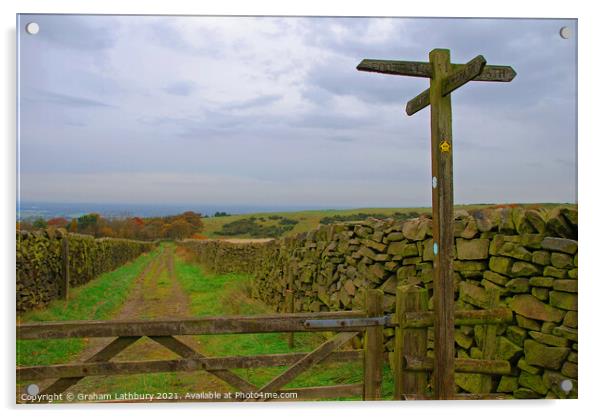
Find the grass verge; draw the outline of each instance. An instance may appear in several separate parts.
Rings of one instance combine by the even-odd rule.
[[[110,318],[126,300],[131,287],[135,280],[153,258],[157,257],[161,249],[156,249],[151,252],[142,255],[133,261],[113,271],[104,274],[84,285],[70,290],[70,297],[68,301],[54,300],[45,309],[31,311],[21,315],[17,320],[22,323],[27,322],[81,320],[101,320]],[[18,366],[43,365],[62,363],[74,358],[84,349],[86,339],[32,340],[17,341],[16,360]]]
[[[270,308],[249,296],[251,278],[240,274],[212,275],[205,273],[199,266],[186,262],[177,256],[175,265],[177,276],[190,299],[189,307],[192,314],[196,316],[225,315],[253,315],[273,312]],[[295,348],[288,348],[287,333],[268,333],[266,334],[245,334],[202,336],[198,337],[205,355],[216,356],[225,356],[303,352],[308,352],[316,348],[326,338],[325,334],[313,333],[295,333]],[[315,367],[297,377],[285,388],[361,383],[363,376],[363,366],[357,362],[337,364],[326,364]],[[286,369],[285,367],[234,370],[242,377],[259,386],[263,385]],[[387,365],[384,372],[383,391],[383,398],[392,396],[393,387],[392,374]]]

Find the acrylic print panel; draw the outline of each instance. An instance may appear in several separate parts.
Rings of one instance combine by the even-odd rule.
[[[17,403],[363,400],[576,398],[578,384],[576,137],[577,20],[378,18],[38,15],[18,15],[18,65],[17,370]]]

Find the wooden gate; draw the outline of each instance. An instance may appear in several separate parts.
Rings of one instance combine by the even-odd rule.
[[[393,365],[395,385],[394,398],[399,400],[432,399],[433,395],[428,392],[428,373],[438,367],[436,354],[432,357],[427,356],[427,329],[435,325],[435,313],[428,310],[428,294],[426,289],[412,285],[397,287],[396,314],[392,322],[396,327],[394,361]],[[510,309],[498,306],[499,294],[496,289],[487,289],[487,309],[454,311],[454,325],[484,325],[484,329],[481,347],[482,359],[454,358],[454,371],[459,372],[481,374],[480,393],[472,394],[455,394],[455,399],[506,399],[509,395],[500,393],[492,393],[492,375],[507,375],[511,373],[511,366],[508,361],[495,359],[496,345],[496,332],[498,325],[512,322],[512,313]],[[441,349],[435,345],[435,351]]]
[[[383,327],[391,318],[383,315],[383,293],[378,290],[367,290],[364,311],[349,311],[248,316],[207,317],[195,319],[130,321],[126,320],[104,321],[81,321],[30,323],[17,325],[17,340],[114,337],[110,343],[84,362],[43,366],[17,367],[17,381],[38,382],[43,379],[58,379],[39,393],[43,395],[60,394],[87,376],[97,376],[168,372],[187,372],[201,370],[207,371],[239,391],[247,393],[267,394],[272,397],[252,397],[245,400],[270,400],[278,397],[287,400],[282,394],[294,392],[299,399],[320,399],[337,397],[360,396],[365,400],[380,400],[384,357],[383,352]],[[289,332],[317,332],[334,331],[338,333],[309,353],[298,353],[221,357],[207,357],[175,337],[183,335],[202,335]],[[319,363],[343,362],[363,361],[363,383],[328,386],[283,389],[283,387],[304,371]],[[177,354],[182,359],[172,360],[113,362],[111,359],[141,338],[148,338]],[[230,370],[274,366],[291,366],[260,388]],[[339,350],[357,334],[364,334],[363,350]]]

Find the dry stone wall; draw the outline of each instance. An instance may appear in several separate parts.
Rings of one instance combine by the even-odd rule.
[[[69,245],[69,258],[70,286],[76,286],[86,283],[104,272],[113,270],[154,247],[155,243],[120,239],[106,238],[96,239],[91,236],[76,234],[67,234],[60,230],[48,230],[39,232],[17,232],[16,241],[16,297],[17,311],[22,312],[47,305],[50,301],[59,297],[62,274],[62,260],[61,241],[66,235]]]
[[[455,226],[454,269],[456,296],[456,309],[480,309],[487,305],[487,288],[499,289],[502,304],[513,310],[513,323],[498,327],[496,358],[510,361],[514,375],[494,378],[494,390],[510,394],[517,398],[576,397],[577,379],[578,328],[577,311],[578,278],[577,209],[560,207],[549,211],[505,208],[456,213]],[[395,306],[395,291],[399,284],[415,284],[428,289],[432,307],[433,259],[432,219],[424,217],[404,222],[372,220],[323,226],[310,232],[268,243],[247,245],[215,242],[191,242],[185,243],[209,269],[219,272],[241,271],[254,275],[253,295],[281,311],[285,311],[284,298],[288,283],[292,280],[296,311],[322,311],[361,308],[365,288],[383,289],[386,313],[393,313]],[[479,358],[481,354],[483,326],[461,326],[455,330],[457,357]],[[460,391],[475,392],[480,386],[479,374],[456,373],[456,382]],[[385,350],[392,352],[394,330],[387,327]],[[429,355],[433,354],[433,334],[429,329]],[[570,382],[572,389],[566,392],[560,388],[563,381],[565,386]]]
[[[189,249],[191,255],[195,261],[201,264],[211,271],[218,274],[231,273],[245,273],[252,274],[260,269],[264,259],[271,259],[275,246],[275,241],[264,242],[234,243],[226,241],[216,240],[200,240],[188,239],[179,242],[179,245]]]

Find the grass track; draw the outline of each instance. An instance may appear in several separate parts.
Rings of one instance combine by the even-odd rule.
[[[120,308],[127,298],[133,282],[159,253],[161,249],[156,249],[113,271],[104,274],[84,285],[70,290],[70,299],[66,301],[55,300],[44,309],[27,312],[18,318],[18,322],[33,322],[79,320],[97,320],[110,319],[115,312]],[[68,361],[76,357],[85,347],[86,339],[62,339],[60,340],[31,340],[17,341],[17,365],[21,366],[34,365],[44,365]]]
[[[190,309],[195,316],[223,315],[248,315],[273,312],[263,304],[249,297],[250,277],[235,274],[221,275],[206,274],[199,266],[189,263],[178,257],[175,265],[178,278],[190,299]],[[311,351],[326,339],[326,335],[318,333],[295,333],[295,348],[288,348],[286,333],[268,333],[266,334],[246,334],[203,336],[197,337],[204,350],[204,354],[214,356],[224,356],[305,352]],[[319,365],[302,374],[285,387],[302,387],[357,383],[361,383],[363,375],[362,365],[356,362],[351,363]],[[286,369],[285,367],[236,370],[239,375],[254,384],[261,386]],[[385,369],[383,388],[383,397],[391,397],[393,388],[392,375],[387,365]]]

